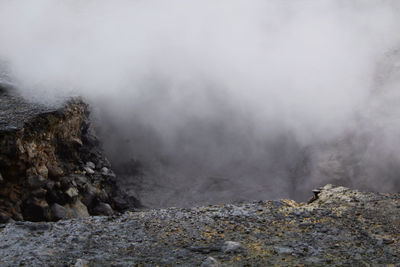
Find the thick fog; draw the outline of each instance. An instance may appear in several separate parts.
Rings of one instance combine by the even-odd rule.
[[[400,2],[395,0],[268,0],[171,0],[97,1],[55,0],[20,1],[0,0],[0,62],[2,76],[13,82],[24,96],[35,101],[51,103],[79,94],[91,104],[93,123],[103,142],[106,152],[126,189],[140,198],[148,206],[181,206],[258,199],[288,197],[304,200],[311,189],[329,182],[367,190],[400,191]]]

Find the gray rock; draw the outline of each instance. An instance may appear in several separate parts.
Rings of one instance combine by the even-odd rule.
[[[91,168],[87,166],[85,166],[84,169],[86,172],[86,173],[90,174],[94,174],[94,170]]]
[[[55,220],[68,219],[68,216],[67,209],[60,205],[56,203],[52,205],[50,209],[51,211],[52,218]]]
[[[70,217],[73,218],[81,218],[88,217],[89,215],[87,208],[80,200],[78,200],[74,202],[74,203],[66,205],[67,211],[68,212]]]
[[[0,184],[4,182],[4,179],[2,175],[1,174],[0,172]]]
[[[95,169],[96,166],[95,165],[93,162],[90,161],[86,163],[86,167],[88,167],[92,169]]]
[[[87,206],[90,206],[98,194],[98,192],[97,188],[90,184],[86,184],[84,188],[83,199],[82,198],[83,203]]]
[[[68,188],[65,192],[65,194],[72,200],[78,199],[77,198],[79,195],[79,193],[77,189],[73,187]]]
[[[34,189],[40,188],[46,184],[47,180],[43,177],[40,175],[31,175],[33,176],[29,176],[27,180],[29,186]]]
[[[61,177],[64,173],[62,169],[60,167],[52,165],[48,165],[47,167],[48,171],[48,175],[50,178],[57,179]]]
[[[1,210],[0,211],[0,223],[5,223],[9,222],[10,218],[11,218],[9,214]]]
[[[75,177],[74,175],[74,180],[78,187],[83,188],[85,184],[89,183],[88,182],[87,178],[85,176],[81,175],[76,175]]]
[[[46,186],[47,190],[48,190],[52,191],[54,187],[55,183],[52,181],[48,181],[46,184]]]
[[[108,202],[109,197],[108,196],[107,191],[106,193],[105,189],[104,189],[100,190],[100,191],[98,195],[101,201],[106,202]]]
[[[362,260],[363,258],[361,254],[360,253],[356,253],[354,257],[355,260]]]
[[[275,253],[280,254],[289,254],[293,253],[293,249],[288,247],[283,247],[275,246],[274,249]]]
[[[101,174],[105,176],[108,175],[110,171],[109,170],[107,167],[103,167],[102,169],[101,167]]]
[[[85,260],[81,259],[77,259],[77,260],[74,265],[74,267],[86,267],[88,266],[88,262]]]
[[[93,210],[94,215],[102,215],[111,216],[114,212],[110,205],[106,203],[100,202]]]
[[[23,211],[23,216],[24,220],[36,221],[40,221],[47,220],[49,216],[49,206],[46,200],[42,199],[32,198],[33,199],[28,199],[25,203]]]
[[[71,178],[69,177],[62,177],[60,180],[61,188],[65,190],[66,190],[72,185],[71,180]]]
[[[383,244],[388,245],[389,244],[393,244],[394,242],[394,240],[392,239],[388,239],[384,238],[383,240]]]
[[[216,259],[212,257],[208,257],[201,265],[201,267],[218,267],[222,265],[216,260]]]
[[[242,245],[238,242],[231,241],[227,241],[223,244],[222,249],[222,251],[225,253],[234,253],[238,252],[242,249],[243,249]]]
[[[317,257],[308,257],[310,258],[306,258],[305,261],[306,263],[311,264],[320,264],[322,261],[322,259]]]
[[[39,198],[45,198],[47,191],[47,190],[43,188],[38,188],[40,189],[33,190],[31,193],[32,196]]]

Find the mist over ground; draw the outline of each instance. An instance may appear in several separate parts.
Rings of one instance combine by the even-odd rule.
[[[0,0],[0,63],[2,76],[12,81],[26,98],[51,104],[74,95],[82,95],[93,107],[93,122],[102,139],[107,154],[121,178],[121,183],[148,206],[185,206],[201,204],[287,197],[304,200],[312,188],[330,182],[362,189],[396,192],[400,190],[400,152],[399,148],[400,126],[400,2],[393,0],[256,1],[226,0],[176,0],[60,1],[40,0],[23,3],[9,0]]]

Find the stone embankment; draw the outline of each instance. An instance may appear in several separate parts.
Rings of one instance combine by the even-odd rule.
[[[53,223],[14,222],[4,225],[0,232],[0,265],[5,266],[145,266],[318,266],[400,266],[400,194],[363,193],[343,187],[328,185],[314,192],[318,196],[310,203],[299,203],[289,200],[267,201],[239,204],[232,204],[181,209],[173,208],[131,212],[107,217],[101,216],[60,221]]]
[[[104,158],[96,136],[91,132],[88,117],[88,106],[81,100],[75,99],[57,107],[50,107],[31,103],[21,98],[10,85],[4,86],[0,85],[0,223],[25,220],[34,221],[55,221],[61,219],[84,217],[91,215],[110,215],[117,211],[123,211],[140,203],[123,194],[116,185],[116,178],[110,167],[109,162]]]

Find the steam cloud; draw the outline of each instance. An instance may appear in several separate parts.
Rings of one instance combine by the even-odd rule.
[[[73,95],[81,95],[92,105],[95,124],[103,139],[105,148],[114,165],[118,167],[126,184],[149,206],[188,205],[214,202],[285,197],[303,198],[311,188],[329,182],[376,190],[395,191],[400,190],[400,137],[400,73],[400,2],[395,0],[353,0],[293,1],[191,0],[79,1],[73,0],[55,1],[51,0],[23,1],[0,0],[0,60],[2,68],[26,97],[44,102],[52,102]],[[138,159],[143,163],[144,177],[131,177],[128,171],[124,172],[130,159]]]

